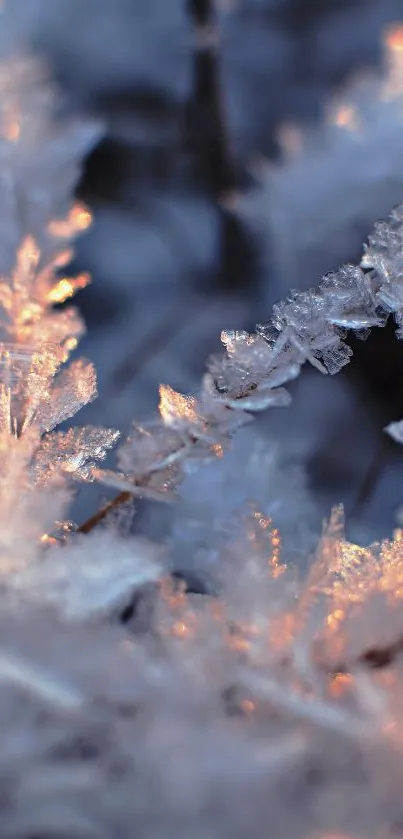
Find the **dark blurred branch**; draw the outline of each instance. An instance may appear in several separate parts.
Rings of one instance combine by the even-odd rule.
[[[188,141],[202,183],[212,197],[220,217],[221,231],[221,251],[220,280],[224,287],[246,288],[255,274],[256,264],[256,243],[244,226],[237,211],[237,199],[241,185],[240,180],[240,168],[237,164],[231,144],[225,109],[220,67],[219,44],[219,34],[214,5],[214,0],[186,0],[186,7],[192,23],[195,41],[193,61],[193,76],[191,92],[187,107],[187,119]]]
[[[201,174],[209,190],[217,198],[237,189],[237,181],[236,170],[227,129],[222,96],[218,48],[219,36],[214,10],[214,0],[187,0],[188,11],[193,23],[195,46],[193,62],[193,79],[191,99],[188,105],[188,117],[193,150],[197,156]]]

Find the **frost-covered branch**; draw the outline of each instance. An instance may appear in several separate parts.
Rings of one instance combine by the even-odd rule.
[[[295,293],[285,301],[274,306],[272,320],[268,323],[259,325],[255,334],[226,331],[221,334],[227,353],[211,358],[198,398],[179,394],[166,385],[160,387],[160,417],[133,428],[132,434],[118,452],[119,473],[95,468],[94,475],[103,482],[133,495],[168,501],[188,470],[200,463],[222,455],[236,429],[250,420],[253,413],[271,407],[288,405],[292,397],[283,386],[298,376],[302,365],[307,361],[324,374],[336,374],[349,360],[353,352],[346,341],[348,330],[354,330],[358,337],[365,338],[370,328],[383,326],[391,313],[397,324],[397,337],[402,337],[403,307],[403,206],[393,210],[388,221],[377,224],[364,251],[360,266],[346,265],[336,272],[326,275],[318,289]]]

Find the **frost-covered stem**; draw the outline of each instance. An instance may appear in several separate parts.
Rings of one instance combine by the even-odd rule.
[[[77,532],[87,534],[94,530],[98,525],[106,519],[109,514],[124,504],[129,502],[133,498],[133,494],[127,491],[122,491],[115,496],[112,500],[107,503],[94,514],[86,520],[78,527]]]
[[[393,314],[398,325],[397,336],[403,336],[403,274],[401,267],[403,248],[403,206],[394,210],[387,222],[377,224],[364,251],[360,266],[346,265],[337,272],[324,277],[318,289],[295,293],[285,301],[275,305],[271,321],[257,327],[257,333],[227,331],[221,334],[227,353],[210,360],[198,398],[177,393],[168,386],[160,386],[160,417],[135,427],[132,434],[119,453],[120,474],[96,469],[93,476],[105,484],[130,493],[134,496],[167,501],[185,476],[188,462],[205,461],[223,453],[223,449],[238,428],[251,419],[252,414],[270,407],[289,405],[291,397],[283,386],[298,376],[301,366],[307,361],[323,373],[337,373],[350,359],[352,351],[345,339],[349,329],[364,337],[372,326],[384,326],[389,315]],[[396,436],[400,429],[390,427],[389,432]]]

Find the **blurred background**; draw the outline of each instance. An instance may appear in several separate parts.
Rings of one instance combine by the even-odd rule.
[[[160,381],[186,392],[196,391],[208,355],[219,350],[221,328],[250,328],[270,317],[272,304],[293,288],[309,288],[345,261],[359,261],[362,244],[373,224],[403,198],[403,0],[52,0],[28,0],[15,6],[16,27],[36,50],[46,55],[70,109],[102,119],[104,138],[85,162],[79,195],[93,209],[94,226],[77,248],[77,267],[91,271],[94,283],[77,298],[89,329],[80,351],[95,362],[99,375],[100,399],[81,414],[78,421],[108,424],[128,433],[133,418],[143,418],[156,408]],[[345,502],[350,537],[363,541],[386,536],[399,523],[399,506],[403,501],[403,461],[399,448],[381,431],[387,423],[403,417],[403,347],[393,336],[393,325],[354,345],[354,362],[335,379],[307,370],[293,387],[294,402],[289,409],[276,409],[255,421],[239,446],[264,445],[276,462],[276,473],[262,457],[259,476],[252,472],[244,492],[277,494],[279,482],[286,493],[288,510],[299,519],[309,516],[315,530],[333,502]],[[234,481],[243,482],[243,453],[239,450],[215,488],[222,498],[232,495]],[[136,525],[158,536],[173,524],[151,507],[137,510]],[[78,496],[73,516],[79,521],[91,513],[104,492],[90,487]],[[208,496],[212,471],[202,479],[202,490]],[[291,484],[281,484],[285,469],[289,470]]]

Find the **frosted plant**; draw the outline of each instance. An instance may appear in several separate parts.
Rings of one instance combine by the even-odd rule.
[[[256,333],[224,331],[222,337],[226,353],[210,359],[198,398],[177,393],[164,384],[160,389],[160,417],[135,427],[131,436],[118,452],[119,473],[95,468],[93,473],[99,480],[134,495],[167,499],[181,482],[187,471],[199,463],[221,455],[236,429],[249,421],[254,412],[289,404],[291,396],[283,386],[297,377],[302,366],[306,361],[323,373],[335,374],[349,362],[352,352],[346,340],[348,330],[354,330],[359,338],[365,338],[370,328],[383,326],[392,313],[399,328],[403,312],[401,256],[403,220],[403,207],[397,207],[386,222],[377,224],[363,255],[360,266],[346,264],[339,271],[326,275],[317,289],[294,293],[286,300],[274,306],[272,320],[266,324],[258,325]]]
[[[224,355],[211,359],[197,396],[184,395],[162,385],[159,417],[137,426],[118,452],[118,472],[94,466],[117,437],[114,431],[88,428],[59,432],[54,429],[96,394],[93,366],[81,361],[64,366],[82,328],[76,314],[52,309],[83,283],[56,274],[68,239],[89,220],[86,209],[66,210],[67,221],[46,219],[46,227],[34,235],[28,223],[10,247],[11,269],[4,269],[1,289],[3,338],[0,397],[0,733],[0,818],[2,835],[15,838],[63,836],[92,839],[154,839],[162,835],[179,839],[261,839],[269,825],[273,835],[295,839],[329,836],[391,838],[402,830],[402,625],[403,541],[401,530],[381,545],[364,548],[346,542],[341,509],[334,509],[306,578],[299,581],[288,561],[275,520],[257,505],[228,517],[212,571],[215,595],[193,596],[173,580],[163,579],[166,551],[141,538],[128,539],[102,527],[85,536],[62,522],[70,491],[67,477],[103,481],[121,490],[120,496],[171,500],[189,472],[205,462],[220,460],[236,431],[248,423],[255,412],[290,403],[287,387],[307,361],[324,374],[334,374],[349,362],[348,329],[362,337],[393,315],[401,339],[403,318],[403,208],[395,209],[387,222],[377,224],[359,266],[349,265],[325,277],[317,289],[294,294],[274,307],[272,320],[254,333],[223,331]],[[133,637],[136,626],[112,620],[135,611],[132,600],[147,583],[151,586],[147,627]],[[15,144],[0,171],[18,171],[20,133],[2,141]],[[401,436],[400,422],[387,429],[398,440]],[[106,513],[81,530],[93,530]],[[22,155],[34,153],[35,142]]]
[[[333,513],[305,582],[287,564],[276,522],[257,506],[228,521],[227,537],[218,544],[214,575],[216,596],[193,596],[164,576],[165,551],[142,539],[127,539],[101,527],[85,537],[62,524],[63,545],[52,532],[68,501],[68,476],[89,480],[97,478],[131,496],[170,500],[192,468],[221,457],[238,428],[247,424],[255,412],[290,403],[287,386],[307,361],[324,374],[334,374],[349,361],[348,328],[364,337],[371,326],[382,326],[392,313],[401,336],[403,302],[401,260],[403,209],[395,210],[388,221],[377,226],[359,266],[346,266],[325,278],[316,290],[294,294],[274,308],[272,320],[254,333],[223,332],[224,355],[211,359],[197,396],[181,395],[165,384],[160,391],[160,415],[138,427],[118,451],[118,473],[92,465],[116,439],[116,432],[96,429],[53,430],[96,394],[94,368],[81,360],[63,368],[77,335],[51,306],[75,289],[73,282],[50,271],[41,284],[37,245],[25,243],[3,285],[5,338],[0,397],[0,585],[3,606],[0,618],[0,815],[3,834],[20,839],[29,835],[154,839],[160,835],[222,839],[260,839],[269,824],[276,835],[302,839],[326,835],[392,837],[401,821],[402,680],[398,662],[403,632],[399,605],[403,575],[402,534],[398,531],[392,541],[365,549],[346,543],[340,509]],[[147,582],[153,584],[147,630],[132,637],[130,627],[111,625]],[[71,218],[56,225],[56,240],[71,232]]]
[[[294,294],[274,308],[272,321],[259,326],[254,336],[244,332],[224,332],[222,337],[227,353],[211,360],[198,397],[185,396],[161,386],[160,417],[135,430],[118,454],[120,475],[95,469],[97,477],[132,494],[141,494],[164,498],[181,483],[187,472],[200,462],[221,456],[237,427],[248,421],[253,413],[271,406],[288,404],[290,397],[283,385],[294,378],[306,360],[321,372],[334,374],[350,360],[351,350],[346,342],[347,330],[352,329],[363,339],[372,326],[382,327],[391,313],[397,324],[397,337],[401,337],[402,301],[402,247],[403,207],[392,212],[388,221],[378,223],[365,248],[360,266],[348,265],[324,278],[318,289]],[[338,536],[326,537],[321,547],[322,557],[299,600],[304,620],[309,612],[306,597],[316,604],[316,591],[322,606],[326,635],[320,636],[316,605],[313,612],[320,643],[326,651],[327,635],[331,629],[331,654],[323,653],[327,668],[342,669],[352,659],[356,663],[375,660],[381,653],[374,645],[374,637],[366,634],[373,608],[386,608],[390,595],[400,589],[401,538],[367,550],[346,543],[341,528],[333,520]],[[402,634],[399,626],[398,611],[391,609],[388,631],[385,623],[379,637],[380,649],[393,650],[400,648]],[[355,644],[340,644],[352,613],[357,621]],[[300,618],[288,614],[285,625],[301,627]],[[242,557],[249,556],[239,536],[236,542]],[[393,424],[387,431],[397,437],[401,424]],[[338,637],[334,630],[336,624],[342,625]],[[354,604],[352,612],[344,607],[346,603]],[[257,511],[266,525],[270,521]],[[306,632],[312,632],[309,620]]]
[[[56,121],[56,97],[41,65],[35,58],[8,59],[0,68],[0,202],[6,222],[1,244],[0,263],[4,273],[0,283],[0,328],[2,340],[0,347],[0,371],[3,436],[15,436],[30,454],[32,478],[45,483],[56,469],[84,478],[89,476],[87,465],[91,459],[101,458],[117,438],[116,432],[89,428],[51,434],[56,426],[73,415],[96,396],[96,376],[92,364],[76,360],[70,367],[62,368],[84,327],[77,311],[71,307],[54,309],[90,281],[86,275],[72,278],[59,273],[72,260],[72,238],[88,227],[92,217],[85,208],[71,203],[71,193],[80,171],[79,161],[83,153],[92,146],[99,134],[99,127],[93,124]],[[30,428],[29,445],[22,439]]]
[[[88,428],[55,433],[53,429],[96,395],[95,373],[91,365],[81,360],[62,368],[83,326],[73,309],[54,310],[54,304],[62,302],[88,281],[86,277],[72,279],[55,275],[57,269],[64,266],[71,256],[70,239],[89,224],[90,216],[84,208],[72,208],[64,220],[47,220],[42,246],[47,257],[42,256],[37,242],[28,232],[21,246],[15,249],[15,266],[0,288],[4,316],[1,322],[6,340],[2,346],[2,426],[5,451],[9,436],[23,449],[32,485],[45,485],[67,474],[86,480],[98,479],[121,490],[124,498],[136,496],[169,501],[190,468],[222,455],[236,429],[249,421],[253,412],[289,404],[290,397],[284,385],[296,377],[306,360],[323,372],[336,373],[349,359],[351,352],[344,339],[349,327],[364,337],[369,327],[382,325],[391,311],[400,325],[402,303],[400,276],[402,211],[395,209],[389,222],[377,227],[362,260],[362,267],[348,266],[326,277],[316,291],[297,293],[274,307],[272,322],[259,326],[254,336],[244,332],[224,332],[222,337],[227,353],[211,360],[198,397],[180,395],[167,385],[160,388],[160,417],[136,427],[118,454],[118,473],[93,466],[94,459],[101,459],[117,437],[116,431]],[[25,138],[23,121],[3,136],[5,171],[18,172],[20,159],[35,157],[37,136],[30,123]],[[45,97],[46,107],[38,108],[39,121],[48,126],[44,115],[52,100]],[[16,83],[21,84],[21,76],[16,71]],[[20,218],[15,204],[15,223]]]
[[[64,543],[74,526],[64,520],[71,496],[70,478],[80,481],[93,480],[93,461],[102,460],[119,436],[115,430],[91,427],[54,430],[97,396],[96,371],[91,363],[81,358],[66,364],[85,327],[77,310],[71,306],[59,307],[90,281],[86,274],[71,278],[66,270],[73,257],[73,238],[87,229],[92,219],[88,210],[70,199],[80,171],[81,159],[100,135],[99,125],[57,117],[59,98],[38,58],[12,57],[0,63],[0,206],[4,220],[0,248],[0,578],[7,581],[9,595],[28,593],[35,599],[47,575],[49,592],[44,599],[51,604],[58,593],[59,607],[67,614],[83,615],[85,601],[89,615],[116,610],[121,598],[124,604],[134,589],[160,575],[159,551],[144,541],[133,540],[130,546],[114,540],[122,562],[118,569],[106,563],[102,572],[102,553],[96,543],[78,557],[74,554],[76,573],[74,595],[68,585],[71,566],[67,547],[63,554],[56,552],[60,542]],[[33,577],[24,577],[29,568]],[[110,544],[104,535],[103,544]]]

